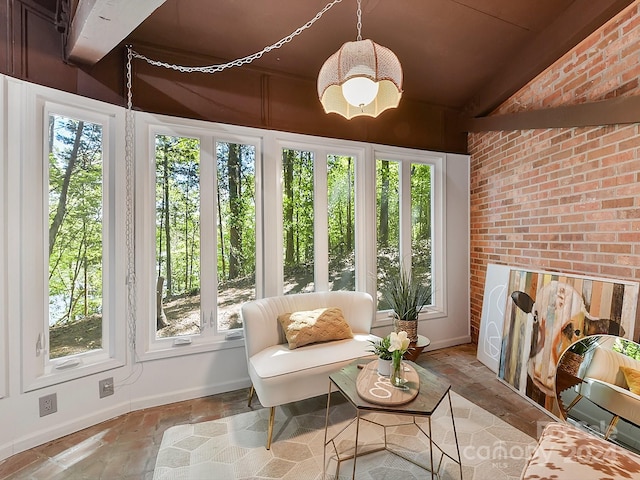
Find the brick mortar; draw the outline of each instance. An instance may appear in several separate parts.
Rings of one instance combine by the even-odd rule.
[[[628,125],[476,133],[469,135],[469,151],[471,155],[471,327],[473,340],[477,341],[487,263],[494,263],[569,273],[635,280],[640,272],[640,129],[638,124]],[[640,94],[640,0],[638,0],[564,56],[499,107],[494,113],[502,114]]]

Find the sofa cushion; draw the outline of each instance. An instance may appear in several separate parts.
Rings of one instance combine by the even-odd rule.
[[[290,349],[294,349],[306,345],[314,343],[352,338],[353,334],[351,329],[344,317],[341,308],[329,307],[306,311],[300,311],[282,314],[278,316],[278,320],[285,334]]]
[[[319,366],[329,365],[372,355],[367,351],[370,346],[370,340],[379,339],[375,335],[367,334],[354,334],[354,338],[322,343],[316,343],[292,350],[288,348],[287,344],[276,345],[263,350],[251,357],[249,361],[259,378],[268,378],[286,375],[299,371],[309,370]]]
[[[620,369],[623,373],[628,386],[630,391],[636,395],[640,395],[640,371],[629,367],[621,366]]]

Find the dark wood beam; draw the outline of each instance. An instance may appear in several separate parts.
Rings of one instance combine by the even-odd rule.
[[[468,132],[505,131],[556,128],[565,128],[622,124],[640,123],[640,96],[631,96],[627,97],[620,97],[594,102],[537,110],[469,119],[462,122],[463,129]]]
[[[475,94],[463,109],[467,117],[477,117],[487,115],[516,92],[589,35],[633,2],[633,0],[576,0],[560,16],[538,35],[536,39],[514,55],[513,60],[488,81],[483,89]]]

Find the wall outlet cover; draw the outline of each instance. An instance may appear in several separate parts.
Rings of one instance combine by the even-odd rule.
[[[57,412],[57,393],[53,393],[39,398],[39,413],[40,417],[41,417]]]
[[[114,394],[114,384],[113,377],[110,377],[99,381],[99,398],[103,398]]]

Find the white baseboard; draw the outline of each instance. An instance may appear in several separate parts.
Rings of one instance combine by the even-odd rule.
[[[129,401],[125,401],[113,406],[73,420],[57,425],[53,427],[32,432],[28,435],[18,438],[14,442],[0,446],[0,461],[5,459],[11,456],[24,451],[92,426],[128,412],[130,411]]]
[[[468,336],[463,336],[454,338],[450,338],[445,340],[439,341],[432,341],[429,346],[424,351],[429,351],[460,345],[464,344],[471,343],[471,335],[466,335]]]
[[[251,383],[249,377],[245,377],[231,382],[176,391],[169,392],[156,395],[139,398],[131,401],[131,411],[163,405],[227,392],[250,387]]]
[[[0,461],[16,454],[76,432],[124,414],[143,409],[227,392],[249,387],[251,383],[248,377],[231,382],[184,390],[176,392],[168,392],[161,394],[132,400],[128,400],[82,417],[60,424],[48,429],[39,430],[17,439],[11,443],[0,445]]]

